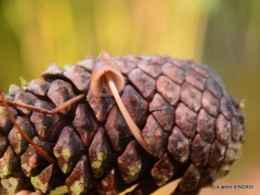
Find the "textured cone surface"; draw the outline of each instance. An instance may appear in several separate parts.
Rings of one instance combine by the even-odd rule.
[[[137,187],[127,194],[150,194],[167,183],[181,177],[181,181],[176,189],[172,194],[197,194],[200,188],[211,184],[219,177],[225,176],[229,171],[231,164],[237,160],[240,155],[241,144],[244,140],[244,131],[243,127],[244,119],[240,106],[227,93],[219,77],[208,67],[204,65],[197,65],[193,61],[181,59],[173,59],[156,55],[135,57],[129,55],[121,57],[114,57],[126,81],[124,89],[120,94],[123,102],[136,124],[142,130],[142,135],[152,154],[147,153],[137,142],[134,138],[112,97],[100,98],[95,97],[89,88],[92,68],[95,62],[92,58],[88,58],[65,70],[58,67],[53,63],[42,75],[44,80],[34,79],[25,90],[12,85],[6,99],[21,103],[33,105],[45,109],[50,110],[76,96],[82,93],[86,93],[86,98],[54,115],[48,115],[20,108],[10,107],[18,123],[31,138],[52,157],[56,160],[57,164],[50,164],[30,145],[23,138],[12,125],[4,107],[0,105],[0,174],[2,186],[11,194],[24,189],[34,189],[45,194],[59,186],[66,185],[70,194],[116,194],[137,183]]]

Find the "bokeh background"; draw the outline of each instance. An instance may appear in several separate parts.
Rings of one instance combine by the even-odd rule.
[[[228,176],[216,182],[216,185],[225,185],[244,184],[255,185],[253,190],[214,190],[210,188],[203,189],[201,194],[234,194],[239,195],[248,194],[255,195],[260,193],[260,84],[260,0],[254,0],[158,0],[112,0],[108,1],[100,0],[55,0],[51,1],[45,0],[0,0],[0,82],[6,93],[8,90],[8,86],[13,83],[20,85],[20,76],[28,80],[38,77],[42,71],[46,69],[51,61],[55,61],[61,66],[68,64],[73,64],[85,58],[87,54],[92,54],[95,58],[104,49],[112,55],[123,55],[129,53],[134,55],[147,54],[157,54],[178,57],[190,58],[210,66],[218,73],[223,80],[227,89],[237,100],[245,102],[246,127],[246,141],[243,147],[243,153],[240,160],[234,164]],[[175,188],[176,182],[165,187],[154,194],[168,194]],[[63,188],[51,194],[59,194],[67,190]]]

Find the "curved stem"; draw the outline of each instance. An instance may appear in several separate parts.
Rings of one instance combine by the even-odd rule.
[[[113,80],[112,80],[111,76],[109,72],[108,71],[105,75],[106,80],[108,84],[110,90],[113,95],[120,110],[125,120],[131,131],[133,135],[139,143],[146,151],[150,153],[148,146],[145,142],[141,134],[141,132],[140,130],[135,123],[129,113],[126,109],[119,95],[116,87]]]

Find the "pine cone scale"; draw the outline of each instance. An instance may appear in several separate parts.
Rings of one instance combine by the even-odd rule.
[[[58,186],[66,184],[70,194],[117,194],[133,184],[140,183],[130,194],[149,194],[169,182],[181,176],[183,180],[172,194],[197,194],[200,188],[211,184],[219,177],[226,175],[229,171],[230,165],[238,159],[241,154],[241,146],[244,139],[244,118],[239,104],[228,95],[219,77],[208,67],[204,65],[197,65],[194,61],[157,56],[146,56],[134,57],[130,55],[114,58],[125,78],[125,86],[121,94],[121,98],[128,111],[136,124],[142,131],[142,135],[152,154],[145,151],[134,138],[121,113],[112,97],[96,98],[89,87],[94,60],[90,57],[65,70],[61,69],[54,62],[42,75],[44,80],[34,79],[28,86],[26,90],[14,86],[10,87],[10,92],[5,98],[49,110],[82,93],[87,94],[85,99],[64,109],[59,114],[47,115],[26,109],[10,107],[17,121],[22,128],[34,141],[38,145],[57,161],[57,165],[51,164],[47,161],[30,145],[23,139],[10,122],[4,107],[0,105],[0,171],[1,183],[11,194],[23,189],[34,189],[46,194]],[[23,185],[10,181],[18,181],[23,179]]]

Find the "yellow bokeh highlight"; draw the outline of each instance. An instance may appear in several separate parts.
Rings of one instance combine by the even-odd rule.
[[[1,0],[0,5],[0,83],[3,87],[5,92],[8,92],[8,86],[13,83],[21,85],[20,76],[29,81],[38,77],[49,65],[51,61],[55,61],[60,67],[69,64],[73,64],[84,59],[90,53],[96,58],[103,49],[113,56],[129,54],[137,56],[143,54],[149,55],[155,54],[194,59],[197,63],[204,62],[213,67],[223,80],[228,91],[239,100],[245,99],[246,127],[246,142],[243,146],[241,159],[231,167],[231,174],[215,183],[220,185],[253,184],[255,189],[250,191],[243,190],[219,191],[208,188],[203,190],[201,194],[258,194],[260,177],[259,156],[256,152],[260,145],[259,139],[260,135],[259,105],[260,93],[260,13],[260,0],[232,0],[228,1],[210,0],[112,0],[108,1],[100,0],[80,0],[76,1],[70,0]],[[175,181],[153,194],[170,194],[179,181]],[[66,188],[59,188],[59,191],[52,192],[52,194],[59,194],[66,191]]]

